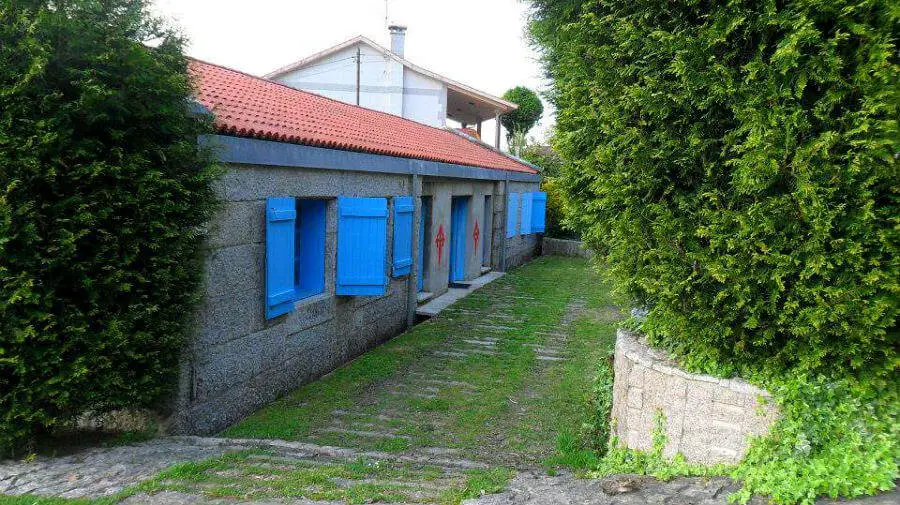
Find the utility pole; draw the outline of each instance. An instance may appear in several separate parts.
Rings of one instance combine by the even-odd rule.
[[[361,51],[359,45],[357,45],[356,58],[356,105],[359,107],[360,103],[361,67]]]

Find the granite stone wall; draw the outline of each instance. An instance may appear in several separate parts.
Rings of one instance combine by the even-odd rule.
[[[748,437],[766,434],[779,415],[769,393],[740,379],[722,379],[710,376],[684,372],[662,352],[648,346],[638,334],[620,329],[617,334],[614,363],[615,374],[612,415],[614,435],[620,442],[633,449],[646,450],[652,448],[652,439],[657,413],[661,412],[665,418],[664,426],[667,438],[664,454],[669,458],[680,452],[688,461],[707,464],[722,463],[737,463],[745,454],[748,444]]]
[[[218,216],[211,225],[207,243],[203,300],[195,315],[195,333],[183,352],[178,392],[170,408],[168,431],[173,433],[208,434],[218,432],[280,396],[332,370],[407,328],[407,278],[391,279],[386,295],[375,297],[335,297],[334,276],[336,260],[336,196],[386,197],[410,194],[411,178],[402,175],[231,165],[218,183],[217,191],[223,202]],[[295,311],[267,321],[264,314],[265,273],[265,199],[271,195],[328,199],[324,293],[297,302]],[[391,244],[392,223],[389,217],[387,245]],[[393,261],[389,245],[385,271]]]
[[[593,255],[591,251],[585,247],[584,243],[580,241],[574,240],[556,239],[544,237],[542,243],[542,255],[556,255],[560,256],[590,258]]]
[[[235,164],[228,166],[216,186],[223,205],[210,227],[207,241],[202,304],[196,309],[193,335],[183,351],[176,395],[168,406],[167,431],[179,434],[208,434],[218,432],[284,394],[327,373],[406,329],[408,310],[408,277],[390,280],[386,295],[374,297],[335,296],[337,196],[384,197],[413,194],[412,181],[409,175],[274,167]],[[274,196],[327,199],[327,211],[324,293],[297,302],[293,312],[267,321],[265,317],[265,199]],[[443,181],[447,198],[434,198],[434,203],[448,207],[435,210],[434,215],[448,215],[451,194],[472,194],[476,204],[470,213],[472,224],[483,216],[483,197],[493,191],[492,204],[501,211],[493,216],[493,239],[504,222],[502,200],[502,182],[424,178],[424,186]],[[507,248],[509,268],[533,257],[539,244],[537,235],[513,238]],[[392,263],[392,211],[388,220],[386,272]],[[472,251],[467,277],[480,275],[479,257]],[[523,185],[514,191],[537,191],[537,183]],[[446,290],[446,268],[441,282]],[[499,242],[494,241],[494,251],[499,251]]]

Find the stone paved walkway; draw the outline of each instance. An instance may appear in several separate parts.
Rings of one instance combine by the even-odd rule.
[[[550,477],[542,471],[542,461],[555,454],[557,437],[581,425],[596,366],[612,344],[619,313],[611,304],[600,281],[581,260],[541,259],[469,296],[440,315],[314,384],[308,385],[226,431],[220,438],[166,437],[127,446],[88,449],[62,457],[41,456],[30,462],[0,461],[0,494],[17,495],[25,493],[72,498],[121,497],[124,505],[228,505],[236,502],[295,505],[379,502],[394,503],[454,503],[494,484],[515,475],[504,492],[467,501],[473,505],[526,504],[629,504],[646,503],[724,505],[734,484],[722,479],[676,479],[668,483],[642,478],[634,480],[579,480],[567,475]],[[879,505],[898,503],[896,493],[858,504]]]
[[[389,454],[279,440],[229,439],[209,437],[163,437],[138,444],[114,447],[87,449],[65,457],[39,457],[29,462],[9,461],[0,462],[0,494],[18,495],[27,493],[72,498],[111,496],[150,478],[176,463],[205,460],[226,454],[249,451],[260,452],[255,461],[272,460],[315,463],[356,461],[363,459],[445,469],[449,473],[488,468],[488,464],[462,459],[449,458],[441,454]]]
[[[572,404],[586,404],[598,363],[612,346],[618,313],[609,309],[605,288],[583,261],[541,259],[486,286],[407,334],[370,353],[367,358],[256,413],[225,432],[224,436],[254,438],[275,437],[318,444],[389,452],[430,451],[517,468],[535,468],[555,452],[557,436],[561,428],[578,429],[582,412],[571,409]],[[596,331],[575,333],[583,322],[590,321]]]
[[[507,491],[465,501],[464,505],[641,505],[649,504],[670,505],[729,505],[728,497],[740,487],[726,478],[677,478],[664,483],[653,478],[630,475],[619,475],[601,479],[577,479],[570,475],[550,476],[540,473],[522,472],[512,480]],[[858,505],[900,505],[900,492],[895,491],[881,495],[846,501],[820,500],[816,505],[827,505],[839,503]],[[749,505],[764,505],[768,501],[760,497],[754,497]]]

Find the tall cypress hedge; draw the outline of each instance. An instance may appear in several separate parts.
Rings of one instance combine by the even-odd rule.
[[[753,441],[742,463],[726,472],[744,484],[736,498],[745,503],[754,494],[768,495],[776,504],[813,503],[819,495],[854,496],[893,488],[898,474],[900,395],[898,315],[900,311],[900,65],[898,61],[900,14],[896,0],[737,0],[726,2],[627,0],[532,0],[531,34],[542,51],[558,116],[555,146],[565,160],[561,183],[569,225],[580,232],[621,291],[650,311],[642,327],[654,343],[674,352],[688,368],[726,376],[737,373],[772,391],[782,415],[766,437]],[[618,447],[614,440],[596,472],[645,472],[664,476],[701,471]]]
[[[568,162],[562,179],[570,221],[604,262],[621,289],[650,310],[644,329],[660,344],[675,351],[694,366],[727,374],[747,369],[881,371],[896,369],[900,304],[900,133],[899,9],[892,0],[731,1],[725,2],[622,0],[531,0],[535,10],[530,30],[544,54],[557,112],[556,147]]]
[[[155,405],[169,390],[200,277],[198,254],[202,228],[215,204],[211,183],[215,173],[210,157],[197,148],[197,135],[209,131],[208,120],[191,113],[191,89],[181,39],[148,16],[144,0],[0,0],[0,452],[9,451],[86,411]]]

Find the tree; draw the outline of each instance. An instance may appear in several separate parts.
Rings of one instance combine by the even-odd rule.
[[[216,203],[211,182],[217,173],[208,154],[197,147],[197,135],[211,131],[209,119],[191,114],[192,90],[181,38],[148,15],[145,0],[0,1],[0,324],[0,452],[8,451],[71,420],[82,412],[153,406],[169,392],[200,280],[202,230]]]
[[[524,138],[525,134],[539,121],[543,113],[543,105],[539,97],[534,91],[522,86],[518,86],[508,90],[504,93],[502,98],[518,105],[517,109],[509,113],[502,115],[500,119],[502,125],[507,131],[507,141],[510,141],[515,135],[519,134]]]

